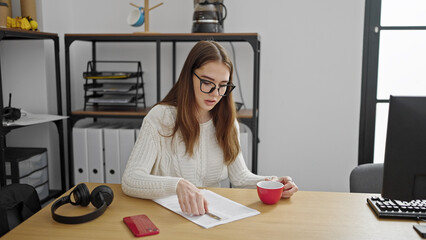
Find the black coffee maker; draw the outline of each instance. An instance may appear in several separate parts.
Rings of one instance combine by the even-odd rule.
[[[219,33],[223,32],[224,28],[224,19],[226,18],[227,12],[226,8],[222,2],[222,0],[198,0],[195,4],[193,18],[193,22],[192,33]],[[222,13],[224,10],[224,14]]]

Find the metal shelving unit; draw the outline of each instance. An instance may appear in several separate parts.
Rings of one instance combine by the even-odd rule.
[[[244,109],[239,111],[237,116],[241,122],[245,123],[249,127],[252,132],[253,147],[252,150],[252,172],[257,173],[258,143],[259,99],[260,52],[260,36],[256,33],[158,33],[135,33],[133,34],[65,34],[65,55],[66,77],[66,87],[67,115],[70,116],[68,127],[68,135],[69,139],[68,143],[69,149],[69,167],[70,183],[73,184],[72,173],[73,166],[71,130],[74,124],[79,120],[85,118],[125,118],[129,119],[136,118],[140,119],[147,115],[149,108],[140,108],[129,110],[112,107],[99,109],[95,107],[77,110],[71,108],[71,73],[70,52],[71,44],[77,41],[91,42],[92,46],[92,62],[97,60],[96,48],[97,44],[107,42],[156,42],[156,49],[157,101],[161,101],[161,43],[165,42],[172,43],[172,56],[173,60],[172,71],[173,84],[176,80],[176,44],[180,42],[196,42],[202,40],[213,40],[221,42],[246,42],[252,47],[254,64],[253,67],[253,109]]]
[[[5,28],[0,30],[0,41],[19,40],[52,40],[54,43],[56,91],[57,107],[56,115],[62,115],[62,104],[61,89],[60,72],[59,49],[59,38],[57,34],[53,33],[40,32],[20,30],[16,29]],[[63,120],[57,120],[52,122],[54,122],[58,131],[59,138],[60,158],[61,184],[61,190],[57,191],[49,191],[49,196],[45,199],[41,199],[42,203],[58,196],[66,191],[66,180],[64,140],[64,131]],[[19,127],[6,127],[1,124],[0,129],[0,185],[5,187],[6,183],[5,154],[5,137],[7,133]],[[0,106],[2,110],[4,106],[3,101],[2,77],[1,70],[1,62],[0,64]],[[0,119],[3,119],[3,111],[0,111]]]

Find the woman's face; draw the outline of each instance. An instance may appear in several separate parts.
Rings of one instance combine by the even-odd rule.
[[[219,85],[223,85],[229,83],[230,73],[228,67],[224,63],[220,61],[212,61],[205,64],[199,68],[194,70],[193,79],[193,83],[195,96],[198,112],[200,119],[202,119],[206,117],[210,117],[209,111],[213,109],[216,104],[221,100],[222,96],[219,95],[218,89]],[[204,93],[209,91],[214,86],[212,83],[216,84],[216,88],[210,93]]]

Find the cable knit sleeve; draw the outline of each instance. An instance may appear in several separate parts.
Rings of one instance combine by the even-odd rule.
[[[140,133],[127,163],[122,179],[122,189],[124,193],[130,196],[147,199],[153,199],[169,195],[176,194],[176,188],[178,181],[182,178],[175,177],[151,175],[151,173],[154,166],[158,160],[162,152],[160,138],[162,137],[159,133],[157,128],[153,126],[152,121],[156,119],[149,118],[148,115],[144,120],[141,127]]]
[[[246,165],[241,150],[234,162],[231,163],[228,167],[228,172],[230,180],[233,186],[238,188],[254,188],[258,182],[267,178],[272,177],[270,176],[262,176],[254,174],[248,169]],[[239,125],[237,121],[236,120],[236,124],[235,124],[238,136],[239,141],[240,140],[240,136]]]

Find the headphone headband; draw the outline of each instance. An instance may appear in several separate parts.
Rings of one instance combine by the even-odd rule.
[[[103,214],[111,203],[113,199],[113,193],[111,189],[107,186],[103,185],[99,186],[93,190],[91,195],[87,194],[88,192],[87,186],[84,184],[78,184],[75,188],[68,196],[62,197],[59,199],[52,205],[51,210],[52,217],[55,221],[66,224],[77,224],[87,222],[95,219]],[[84,215],[78,216],[65,216],[56,214],[56,210],[63,205],[70,203],[74,205],[78,205],[87,206],[87,201],[92,203],[97,209],[90,213]],[[75,202],[71,202],[71,195],[75,195]],[[105,198],[104,194],[108,195]]]

